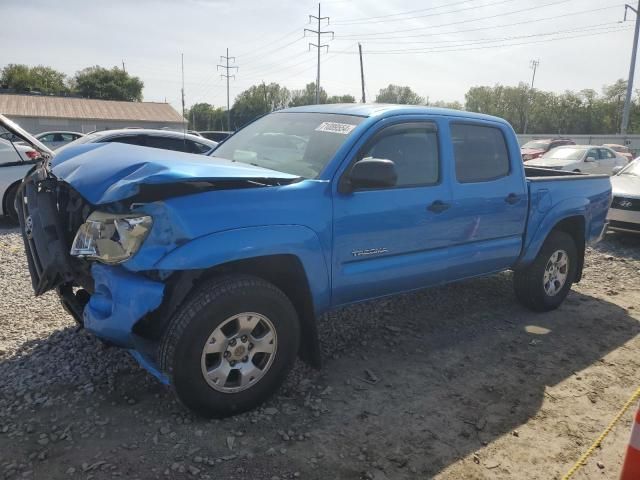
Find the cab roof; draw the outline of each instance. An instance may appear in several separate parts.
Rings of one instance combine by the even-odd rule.
[[[349,103],[345,104],[331,104],[309,105],[284,109],[279,111],[280,112],[320,113],[333,114],[352,115],[364,117],[383,117],[401,114],[412,114],[435,115],[457,117],[471,119],[488,120],[503,123],[508,123],[503,119],[488,115],[465,111],[451,109],[414,105],[384,104],[368,104]]]

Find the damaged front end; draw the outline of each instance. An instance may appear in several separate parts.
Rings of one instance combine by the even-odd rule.
[[[42,162],[25,177],[19,191],[18,200],[18,215],[34,292],[38,296],[55,288],[65,310],[82,326],[104,341],[129,349],[137,360],[165,384],[167,379],[155,368],[155,346],[133,333],[135,324],[146,315],[159,307],[163,299],[164,284],[118,266],[105,264],[121,262],[136,252],[132,250],[143,241],[144,237],[140,232],[144,220],[131,222],[132,215],[113,215],[107,218],[107,214],[97,211],[66,183],[60,181],[48,170],[46,162]],[[103,228],[105,224],[112,225],[113,233],[107,228],[103,235],[91,235],[87,228]],[[124,247],[107,236],[111,233],[130,239]],[[100,255],[102,263],[90,261]]]

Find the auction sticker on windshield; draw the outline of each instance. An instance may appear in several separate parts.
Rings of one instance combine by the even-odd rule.
[[[356,125],[342,123],[332,122],[323,122],[314,130],[318,131],[342,134],[346,135],[350,133],[356,126]]]

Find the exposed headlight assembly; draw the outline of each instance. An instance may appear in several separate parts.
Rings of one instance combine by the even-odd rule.
[[[117,214],[95,211],[88,217],[86,221],[78,230],[74,239],[70,253],[73,256],[89,258],[108,264],[117,264],[125,261],[134,255],[139,249],[151,228],[153,223],[152,216],[131,214]]]

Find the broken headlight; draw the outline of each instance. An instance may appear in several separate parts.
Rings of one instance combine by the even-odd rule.
[[[70,255],[92,259],[108,264],[121,263],[133,256],[139,249],[151,228],[153,221],[151,216],[131,214],[113,214],[96,211],[89,216],[84,224],[78,229],[71,248]]]

